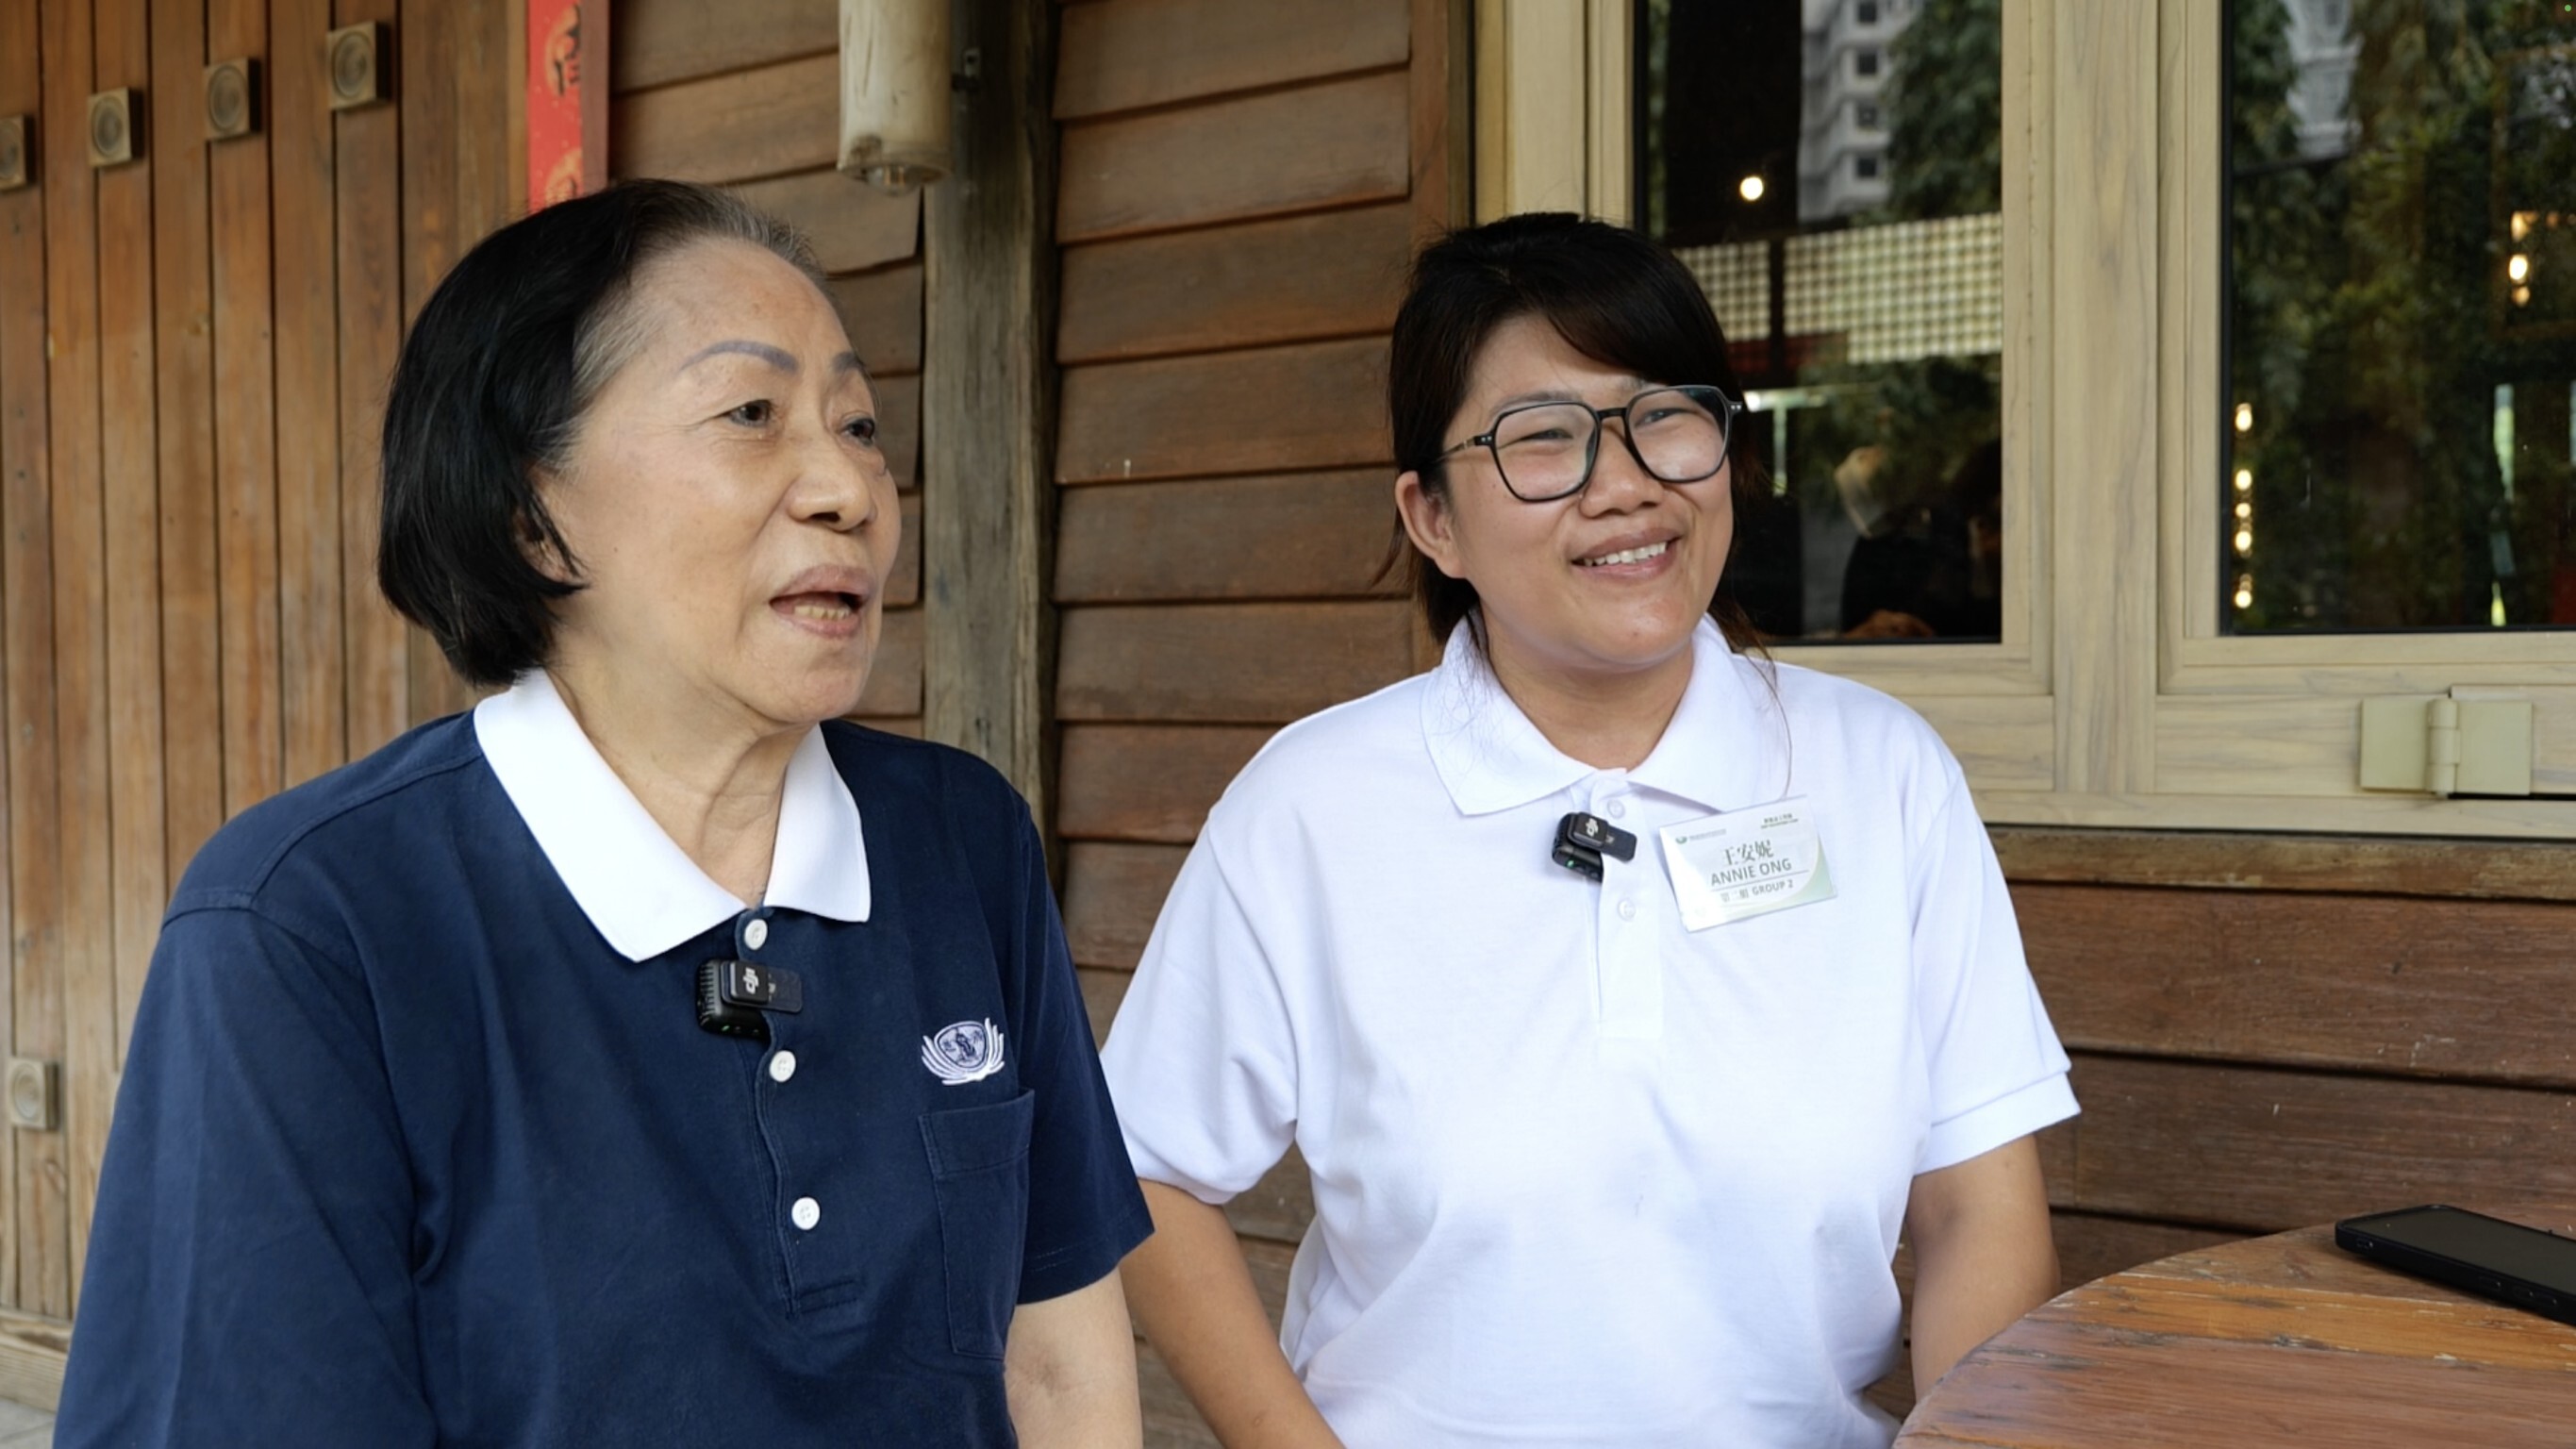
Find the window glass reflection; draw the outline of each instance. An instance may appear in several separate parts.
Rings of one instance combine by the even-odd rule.
[[[1637,217],[1693,269],[1725,328],[1750,411],[1738,426],[1751,429],[1776,485],[1775,507],[1742,520],[1728,584],[1763,629],[1783,641],[1993,639],[1999,634],[2003,521],[2000,430],[2002,291],[2000,0],[1641,0],[1636,12]]]
[[[2221,616],[2238,632],[2507,628],[2576,625],[2576,489],[2571,489],[2571,390],[2576,390],[2576,11],[2563,0],[2230,0],[2227,17],[2226,396],[2218,401],[2225,447],[2218,479]]]

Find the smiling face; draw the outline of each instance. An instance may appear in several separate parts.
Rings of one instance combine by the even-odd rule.
[[[1493,666],[1503,679],[1538,677],[1577,695],[1617,678],[1688,667],[1690,635],[1709,607],[1730,547],[1733,522],[1731,463],[1699,483],[1665,484],[1646,474],[1617,436],[1617,421],[1605,424],[1590,484],[1575,496],[1535,505],[1512,497],[1485,447],[1462,448],[1445,462],[1445,488],[1434,493],[1411,471],[1398,478],[1398,505],[1414,544],[1445,574],[1471,583],[1480,599]],[[1443,442],[1451,446],[1490,431],[1503,411],[1529,402],[1575,400],[1601,411],[1618,408],[1647,387],[1703,383],[1702,378],[1640,378],[1582,355],[1543,318],[1524,314],[1496,327],[1477,352],[1470,389]]]
[[[551,670],[614,699],[650,699],[710,726],[767,732],[833,718],[856,705],[880,632],[882,587],[894,564],[900,524],[895,486],[876,440],[875,401],[834,310],[807,277],[763,248],[731,239],[694,242],[647,264],[635,276],[627,330],[641,341],[582,416],[566,466],[540,478],[540,494],[579,567],[567,574],[555,560],[542,565],[584,585],[558,605]]]

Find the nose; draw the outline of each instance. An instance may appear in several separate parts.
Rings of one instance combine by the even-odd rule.
[[[875,521],[895,490],[883,456],[875,447],[857,445],[829,428],[817,427],[807,446],[799,450],[797,476],[787,500],[788,511],[797,521],[815,523],[844,533],[857,530]]]
[[[1579,497],[1580,506],[1590,515],[1628,511],[1649,504],[1664,491],[1664,485],[1645,471],[1632,450],[1624,417],[1602,419],[1592,475]]]

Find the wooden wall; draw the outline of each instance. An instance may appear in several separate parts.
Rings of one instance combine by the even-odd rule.
[[[610,164],[614,176],[671,178],[732,186],[747,199],[800,228],[814,244],[831,294],[875,385],[884,445],[903,494],[902,552],[888,587],[880,651],[856,716],[877,727],[918,735],[922,710],[920,377],[923,353],[920,197],[890,197],[838,173],[838,0],[738,0],[715,6],[692,0],[619,0],[612,12]]]
[[[0,195],[0,841],[0,908],[10,943],[4,1029],[11,1054],[61,1063],[60,1130],[0,1133],[0,1395],[50,1404],[86,1244],[88,1217],[128,1029],[166,896],[197,847],[223,820],[266,795],[327,770],[466,699],[431,644],[391,615],[372,587],[377,413],[405,318],[463,247],[509,213],[507,132],[474,121],[507,113],[504,0],[7,0],[0,4],[0,113],[37,116],[37,184]],[[324,35],[361,19],[393,26],[397,103],[334,114],[325,106]],[[243,140],[203,141],[204,66],[244,55],[266,62],[265,129]],[[84,152],[88,95],[121,86],[137,93],[142,159],[94,171]]]
[[[1065,841],[1067,926],[1098,1026],[1105,1028],[1180,857],[1219,788],[1279,724],[1412,673],[1429,661],[1399,578],[1377,577],[1394,519],[1383,395],[1386,339],[1414,238],[1454,218],[1464,157],[1463,50],[1453,41],[1453,6],[1433,0],[1089,0],[1062,6],[1054,111],[1062,130],[1055,236],[1061,246],[1059,508],[1054,596],[1061,610],[1056,704],[1062,735],[1055,827]],[[1236,1222],[1275,1312],[1292,1244],[1305,1225],[1302,1171],[1292,1166],[1236,1205]],[[1213,1443],[1150,1351],[1143,1364],[1150,1443]]]

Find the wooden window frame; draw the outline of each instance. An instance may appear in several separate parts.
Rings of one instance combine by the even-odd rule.
[[[2485,692],[2535,703],[2535,790],[2576,795],[2576,632],[2232,637],[2220,621],[2221,8],[2204,0],[2004,0],[2003,29],[2005,578],[2000,643],[1779,647],[1779,658],[1856,679],[1899,697],[1932,721],[1959,756],[1990,821],[2031,824],[2576,839],[2576,799],[2456,799],[2359,789],[2359,701],[2369,696]],[[1619,0],[1477,0],[1476,215],[1578,206],[1615,221],[1629,216],[1629,6]]]

